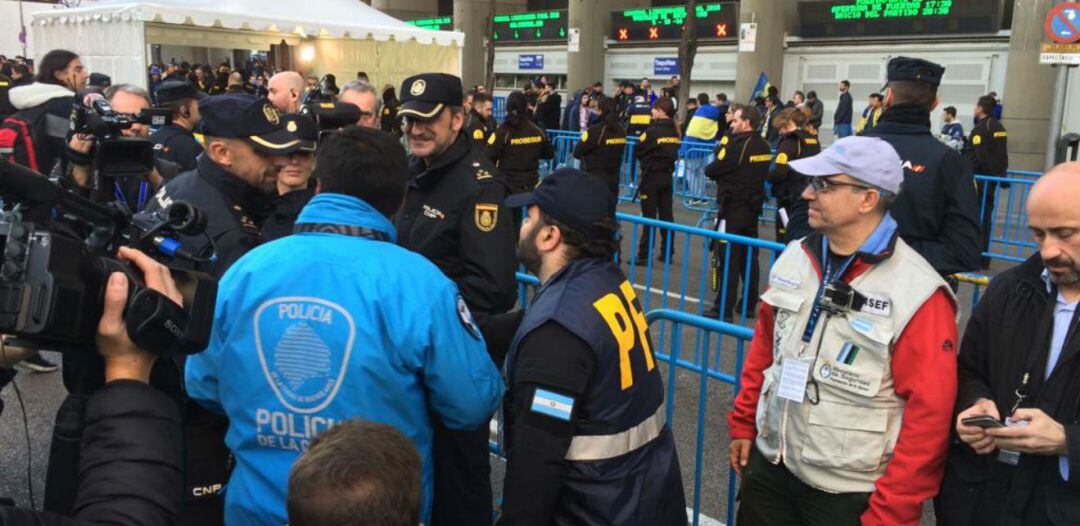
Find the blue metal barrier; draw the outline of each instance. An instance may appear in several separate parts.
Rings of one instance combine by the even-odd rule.
[[[503,96],[496,96],[492,98],[493,100],[493,118],[498,123],[502,123],[505,118],[506,112],[506,103],[507,97]]]
[[[980,218],[985,219],[988,214],[992,214],[991,230],[987,245],[982,247],[984,256],[1016,263],[1022,262],[1037,249],[1037,244],[1028,229],[1026,207],[1027,198],[1033,184],[1041,174],[1034,172],[1009,171],[1010,177],[994,177],[976,174],[975,178],[981,189],[979,196],[980,210]],[[996,187],[995,191],[991,194],[990,190]],[[980,226],[986,222],[981,221]]]
[[[666,411],[669,426],[673,432],[677,428],[672,424],[676,413],[675,398],[676,370],[681,369],[698,374],[697,427],[693,462],[694,470],[691,505],[691,525],[698,526],[702,505],[702,479],[704,464],[703,455],[709,387],[709,380],[714,379],[733,386],[733,397],[738,394],[745,346],[752,338],[754,333],[750,329],[708,318],[668,309],[657,309],[646,313],[646,319],[650,326],[656,321],[669,322],[672,326],[670,333],[670,353],[661,353],[659,344],[654,354],[657,359],[668,364]],[[716,354],[722,354],[724,335],[735,339],[733,370],[730,374],[708,370],[712,346],[710,341],[712,335],[716,335]],[[704,352],[691,361],[685,359],[681,356],[683,332],[681,325],[692,326],[705,335]],[[736,489],[735,471],[727,467],[727,503],[725,510],[727,524],[733,524]],[[686,466],[685,459],[681,459],[681,465]],[[661,336],[656,342],[664,341]]]

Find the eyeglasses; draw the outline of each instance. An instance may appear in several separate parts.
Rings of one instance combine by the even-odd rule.
[[[834,181],[824,177],[811,177],[809,180],[809,187],[816,193],[825,193],[837,187],[849,187],[858,189],[864,191],[874,189],[868,186]]]

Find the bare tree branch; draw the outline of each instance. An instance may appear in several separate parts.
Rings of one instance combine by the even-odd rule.
[[[697,50],[697,37],[695,29],[696,14],[696,0],[687,0],[686,8],[687,12],[684,22],[684,29],[679,49],[680,82],[678,92],[678,103],[677,121],[686,125],[687,105],[690,95],[691,73]]]

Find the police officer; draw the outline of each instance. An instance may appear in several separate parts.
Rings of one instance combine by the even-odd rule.
[[[198,103],[208,97],[191,84],[185,81],[168,81],[163,83],[156,93],[157,107],[172,110],[172,122],[151,134],[150,139],[155,145],[155,152],[157,156],[180,164],[184,171],[196,170],[197,166],[196,158],[203,152],[203,148],[195,138],[193,133],[201,119]]]
[[[264,243],[293,234],[294,225],[302,209],[315,196],[316,184],[311,177],[314,169],[316,148],[319,134],[318,126],[308,117],[295,114],[286,114],[281,116],[286,125],[287,130],[295,129],[300,141],[299,148],[289,155],[289,160],[279,173],[277,181],[277,190],[272,214],[262,224],[262,242]]]
[[[603,180],[613,195],[618,196],[621,168],[626,142],[626,132],[617,112],[615,99],[602,96],[597,105],[599,112],[600,122],[591,126],[582,133],[580,141],[575,147],[573,156],[582,161],[584,171]]]
[[[406,139],[411,153],[410,169],[414,176],[409,186],[404,206],[395,221],[399,244],[428,258],[456,283],[483,331],[485,316],[508,311],[516,301],[513,221],[502,204],[509,189],[481,150],[472,148],[471,139],[462,133],[465,120],[461,81],[457,76],[436,73],[412,76],[403,82],[400,115],[404,118]],[[493,511],[486,426],[470,431],[449,431],[441,422],[434,422],[435,499],[432,518],[434,526],[472,525],[490,523]]]
[[[539,180],[539,163],[541,159],[551,159],[554,155],[554,150],[544,131],[531,120],[527,107],[527,98],[523,92],[512,92],[507,99],[507,115],[503,122],[488,139],[487,153],[509,185],[512,193],[526,192],[535,187]]]
[[[1007,140],[1007,132],[1003,125],[993,116],[997,101],[992,97],[988,95],[979,98],[974,110],[976,123],[965,146],[964,155],[972,163],[975,174],[1005,178],[1007,174],[1008,163]],[[982,214],[981,229],[982,236],[980,250],[988,250],[994,223],[995,197],[998,182],[992,181],[976,180]],[[982,257],[982,268],[989,268],[990,258]]]
[[[640,136],[648,127],[651,121],[651,107],[645,96],[639,95],[634,97],[634,101],[627,111],[627,122],[628,120],[627,132],[628,136]]]
[[[806,177],[791,169],[789,162],[818,154],[821,150],[818,136],[809,129],[809,117],[798,107],[781,110],[773,119],[773,126],[777,128],[780,138],[774,165],[767,177],[772,186],[772,193],[777,198],[776,229],[776,241],[785,243],[807,236],[812,230],[808,225],[807,204],[801,195],[807,184]]]
[[[970,165],[961,155],[936,139],[930,129],[930,111],[939,104],[937,90],[945,70],[940,65],[917,58],[897,57],[889,61],[887,69],[888,83],[884,101],[885,110],[876,126],[863,134],[870,137],[880,137],[894,147],[899,154],[904,168],[904,191],[894,204],[892,213],[899,225],[899,235],[944,276],[977,269],[980,263],[979,205]]]
[[[671,98],[663,97],[656,101],[651,110],[651,123],[647,130],[639,137],[639,144],[635,147],[634,156],[639,160],[641,177],[638,193],[643,217],[673,222],[673,173],[681,144],[681,133],[673,119],[675,111]],[[634,264],[642,266],[647,266],[653,229],[645,225],[639,243],[638,254]],[[662,248],[658,259],[663,262],[675,252],[664,232],[660,232],[660,239],[655,241],[655,246]]]
[[[820,526],[849,524],[876,525],[918,525],[923,502],[935,495],[942,475],[956,390],[957,307],[954,296],[938,273],[900,238],[888,210],[892,197],[900,191],[903,177],[899,156],[887,143],[877,138],[847,137],[816,156],[791,162],[791,168],[811,179],[803,195],[810,202],[810,223],[818,232],[786,248],[770,269],[769,288],[762,296],[757,328],[741,377],[742,387],[727,418],[732,438],[728,462],[742,476],[740,505],[736,523],[742,526],[793,524]]]
[[[520,324],[507,355],[504,369],[508,390],[503,403],[502,435],[508,460],[500,525],[686,525],[685,499],[673,435],[665,423],[663,384],[645,317],[633,288],[612,260],[618,246],[614,216],[617,202],[600,180],[576,169],[560,169],[544,179],[534,192],[508,197],[507,207],[529,207],[521,228],[518,253],[525,267],[539,277],[542,285]]]
[[[719,139],[714,160],[704,168],[705,176],[717,182],[717,200],[719,208],[717,226],[723,225],[726,233],[754,238],[758,237],[757,222],[764,200],[764,185],[772,160],[772,155],[769,146],[757,131],[761,120],[761,114],[751,105],[735,103],[728,108],[730,131]],[[724,290],[722,285],[717,286],[718,294],[714,304],[707,312],[707,316],[730,318],[732,313],[740,311],[736,302],[739,280],[743,281],[746,290],[742,296],[746,303],[746,313],[753,313],[756,305],[759,270],[756,250],[751,250],[747,247],[735,247],[728,263],[726,298],[720,298],[719,291]],[[751,252],[750,275],[745,276],[747,252]],[[719,267],[725,259],[722,251],[716,250],[716,259]],[[716,272],[722,275],[722,269],[716,268]]]
[[[469,119],[466,129],[467,136],[473,140],[474,144],[482,148],[486,146],[490,137],[494,132],[496,126],[492,117],[493,109],[493,102],[491,96],[486,93],[475,93],[472,98],[472,106],[469,111]]]

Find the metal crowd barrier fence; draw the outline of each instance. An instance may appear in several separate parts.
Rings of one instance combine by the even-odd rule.
[[[1016,263],[1022,262],[1037,249],[1037,244],[1028,229],[1026,202],[1032,186],[1040,173],[1035,172],[1009,171],[1009,177],[974,176],[981,191],[979,195],[981,228],[987,226],[991,228],[990,233],[983,248],[985,257]]]
[[[503,96],[495,96],[493,99],[493,117],[496,122],[502,123],[505,118],[506,112],[506,105],[507,97]]]

